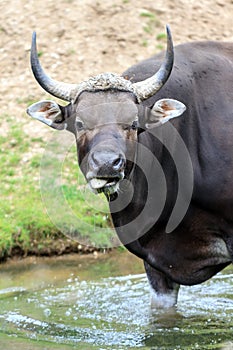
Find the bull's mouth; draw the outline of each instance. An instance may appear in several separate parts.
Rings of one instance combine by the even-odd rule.
[[[122,176],[106,178],[104,177],[95,177],[91,178],[88,182],[90,189],[96,194],[103,193],[108,197],[112,195],[117,193],[119,189],[119,182],[122,180],[123,176],[122,174]]]

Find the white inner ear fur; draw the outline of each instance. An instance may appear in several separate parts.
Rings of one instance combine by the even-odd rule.
[[[153,127],[156,125],[160,125],[165,123],[169,120],[173,118],[177,117],[183,114],[186,109],[186,107],[182,102],[172,99],[161,99],[156,102],[153,107],[151,111],[150,117],[148,122],[146,125],[147,128]]]
[[[56,102],[48,100],[43,100],[32,105],[27,109],[27,113],[32,117],[50,126],[56,121],[57,122],[62,121],[62,116],[61,111],[59,106]]]

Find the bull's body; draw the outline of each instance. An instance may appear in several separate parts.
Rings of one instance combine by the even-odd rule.
[[[182,222],[173,233],[165,233],[166,224],[169,217],[169,207],[145,236],[139,239],[140,244],[152,258],[158,271],[146,263],[146,269],[150,282],[155,290],[162,294],[172,292],[175,283],[189,285],[196,284],[204,281],[219,271],[231,262],[233,257],[233,45],[210,42],[181,45],[175,48],[175,62],[170,78],[162,89],[154,96],[145,102],[148,107],[152,107],[156,100],[166,97],[174,98],[183,102],[188,108],[182,117],[171,121],[182,137],[188,149],[192,162],[194,174],[194,186],[192,198],[187,214]],[[167,182],[169,190],[168,207],[173,202],[177,188],[176,170],[171,160],[162,149],[163,145],[158,143],[149,132],[139,134],[139,142],[147,145],[166,170]],[[161,61],[155,56],[129,69],[125,74],[136,81],[145,79],[158,69]],[[138,196],[136,203],[140,202],[143,208],[145,198],[144,189],[146,185],[140,175],[135,170],[133,177]],[[113,215],[113,221],[116,228],[125,216],[130,222],[130,216],[134,217],[136,208],[133,206],[122,211],[120,215]],[[129,249],[135,250],[133,245]],[[155,177],[154,186],[157,186]],[[165,125],[160,128],[167,129]]]
[[[134,191],[132,195],[130,186],[126,186],[120,177],[117,202],[110,202],[113,223],[121,240],[130,251],[143,259],[148,277],[154,293],[155,305],[170,306],[176,303],[179,284],[190,285],[203,282],[232,262],[233,258],[233,44],[205,42],[180,45],[175,48],[175,63],[170,77],[167,82],[158,92],[138,104],[152,108],[157,100],[165,98],[177,99],[185,104],[187,109],[183,116],[171,121],[187,148],[192,162],[193,172],[193,191],[187,207],[187,211],[179,225],[170,233],[166,233],[166,227],[175,204],[179,186],[179,178],[171,150],[177,152],[176,137],[169,139],[170,145],[169,153],[161,140],[168,136],[168,124],[157,127],[160,138],[154,137],[153,132],[141,130],[137,133],[131,133],[131,138],[148,148],[160,163],[166,177],[167,190],[165,206],[158,218],[153,213],[153,207],[157,208],[158,201],[156,190],[161,184],[151,162],[143,160],[143,152],[136,151],[136,164],[143,164],[143,171],[137,166],[125,170],[125,177],[133,183]],[[93,178],[94,169],[102,162],[101,179],[105,176],[103,169],[110,174],[110,158],[116,150],[121,148],[123,138],[130,134],[117,128],[119,115],[112,111],[112,123],[100,129],[97,122],[95,131],[84,131],[77,141],[80,166],[88,180],[96,186],[99,184]],[[90,100],[94,115],[99,104],[106,106],[110,102],[117,102],[121,104],[125,101],[136,104],[132,92],[108,90],[104,91],[88,91],[84,91],[73,103],[76,112],[85,123],[85,107]],[[162,55],[158,55],[142,62],[127,70],[124,74],[132,82],[142,81],[150,77],[160,67]],[[122,175],[124,159],[114,157],[111,161]],[[138,225],[134,218],[139,216],[149,199],[149,209]],[[109,116],[109,110],[103,110],[95,121],[101,119],[100,125],[105,122]],[[148,177],[152,179],[155,192],[148,192]],[[91,156],[86,164],[82,162],[89,151]],[[52,127],[61,128],[54,123],[62,123],[53,119]],[[63,121],[68,120],[67,115],[63,113]],[[130,232],[127,238],[126,226]],[[109,139],[105,143],[106,134]],[[29,114],[35,114],[33,109]],[[142,173],[147,173],[147,179]]]

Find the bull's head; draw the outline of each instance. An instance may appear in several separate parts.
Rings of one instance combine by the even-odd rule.
[[[124,177],[128,177],[131,172],[136,151],[138,131],[150,127],[157,126],[183,113],[185,106],[178,101],[167,99],[156,102],[150,113],[143,113],[139,115],[139,107],[142,101],[147,99],[156,93],[166,82],[171,72],[173,64],[173,45],[170,31],[167,26],[167,48],[166,57],[159,70],[151,77],[141,82],[133,83],[121,76],[110,73],[101,74],[79,84],[69,84],[53,80],[45,73],[40,64],[37,53],[35,33],[33,34],[31,52],[31,67],[37,81],[47,92],[70,103],[64,107],[59,105],[53,101],[41,101],[29,107],[27,111],[29,115],[56,129],[66,129],[76,136],[79,164],[92,190],[96,193],[103,192],[108,196],[114,194],[118,191],[119,183]]]

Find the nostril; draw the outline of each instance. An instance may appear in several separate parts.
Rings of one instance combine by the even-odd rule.
[[[125,159],[124,155],[111,152],[103,151],[99,151],[97,152],[92,152],[89,156],[89,163],[90,169],[91,169],[102,176],[108,175],[109,173],[112,174],[117,171],[117,173],[123,169],[125,165]]]
[[[119,159],[118,157],[117,159],[113,161],[112,165],[115,167],[118,167],[120,165],[121,161],[120,157]]]
[[[124,165],[124,159],[120,156],[112,162],[112,165],[115,170],[117,170],[121,169]]]
[[[101,164],[101,160],[97,158],[99,157],[93,152],[93,154],[92,152],[90,159],[91,157],[91,163],[94,168],[98,168]]]

